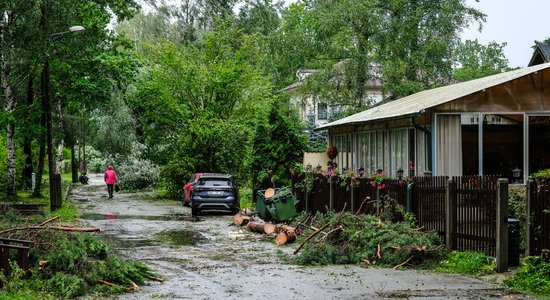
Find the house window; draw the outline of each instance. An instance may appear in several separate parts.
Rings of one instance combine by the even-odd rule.
[[[353,153],[352,152],[352,147],[353,143],[351,134],[342,134],[334,136],[333,143],[338,149],[338,155],[335,161],[338,165],[338,169],[342,172],[344,168],[355,168],[352,158]]]
[[[409,152],[408,143],[408,129],[399,129],[397,130],[391,130],[391,142],[390,146],[391,158],[391,169],[387,170],[390,176],[395,176],[396,170],[400,168],[404,170],[408,167],[408,150]]]
[[[318,119],[321,120],[326,120],[327,118],[327,104],[325,103],[318,103],[317,106],[317,111]]]

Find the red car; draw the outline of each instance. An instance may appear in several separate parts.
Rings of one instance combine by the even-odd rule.
[[[199,178],[203,173],[195,173],[191,178],[190,180],[185,183],[182,189],[183,189],[182,204],[184,206],[188,206],[190,205],[190,201],[191,193],[195,184],[196,184]]]

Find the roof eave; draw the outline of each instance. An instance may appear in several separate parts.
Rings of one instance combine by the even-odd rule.
[[[400,120],[409,118],[413,117],[417,117],[423,113],[423,111],[418,111],[420,112],[416,112],[403,115],[388,117],[387,118],[373,119],[366,121],[360,121],[345,123],[335,124],[331,125],[331,123],[324,125],[318,127],[313,129],[314,131],[325,130],[336,127],[349,126],[361,125],[365,125],[371,123],[376,123],[385,121],[389,121]]]

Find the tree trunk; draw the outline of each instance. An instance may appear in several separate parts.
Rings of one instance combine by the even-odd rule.
[[[253,232],[267,234],[271,234],[275,232],[276,227],[274,224],[261,222],[249,222],[247,226],[248,229]]]
[[[25,165],[22,174],[24,186],[25,189],[32,189],[32,175],[33,171],[32,148],[32,139],[27,133],[24,138],[23,152],[25,159]],[[34,92],[33,90],[34,84],[32,72],[29,77],[27,88],[27,104],[30,108],[34,101]],[[29,117],[26,122],[30,125],[32,121]]]
[[[7,60],[3,61],[0,79],[3,93],[6,99],[7,105],[6,109],[8,114],[7,129],[6,135],[7,139],[6,147],[7,149],[7,171],[8,175],[7,190],[7,198],[16,198],[16,168],[15,145],[15,126],[13,118],[11,118],[17,104],[13,92],[12,88],[9,82],[9,76],[11,69],[9,58],[3,58]]]
[[[44,96],[44,110],[45,114],[46,134],[47,153],[48,159],[48,174],[50,185],[49,193],[50,195],[50,203],[57,203],[57,196],[55,193],[55,188],[51,185],[54,184],[55,164],[56,164],[55,159],[53,140],[53,134],[51,100],[50,73],[49,60],[47,59],[44,65]]]
[[[55,174],[61,174],[62,172],[63,157],[64,139],[63,137],[59,137],[57,141],[57,151],[56,170]],[[58,132],[64,132],[62,114],[62,101],[58,100],[56,104],[56,110],[57,124]]]
[[[41,190],[42,184],[42,179],[44,172],[45,163],[46,149],[45,132],[41,131],[39,138],[39,148],[38,165],[36,173],[35,182],[35,187],[33,193],[33,197],[37,197],[41,196],[42,188]],[[46,127],[45,120],[45,116],[44,103],[42,103],[42,114],[40,120],[40,124],[42,129]]]
[[[78,175],[77,164],[75,154],[75,150],[74,139],[73,142],[71,144],[71,169],[72,179],[72,183],[77,183],[78,181]]]

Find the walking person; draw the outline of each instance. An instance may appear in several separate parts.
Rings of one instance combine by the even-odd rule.
[[[106,182],[109,198],[109,199],[113,198],[113,194],[114,186],[117,182],[117,175],[115,171],[113,170],[113,166],[109,165],[107,170],[105,171],[104,176],[105,184]]]

